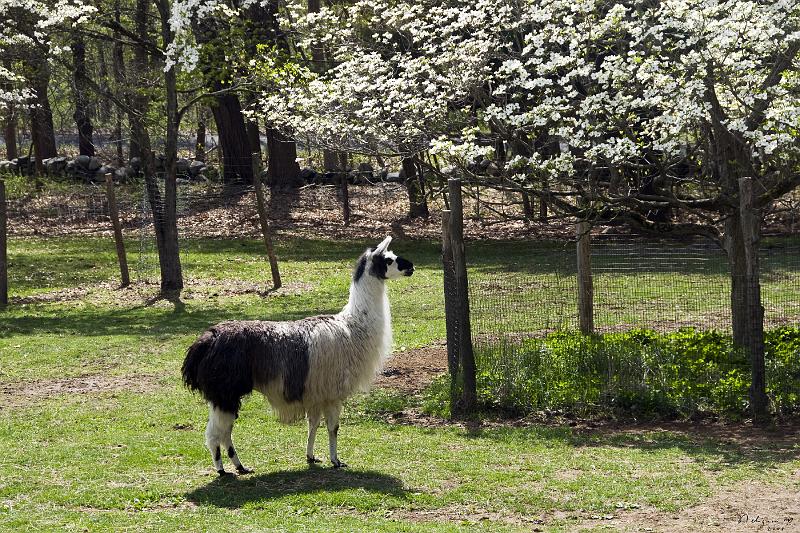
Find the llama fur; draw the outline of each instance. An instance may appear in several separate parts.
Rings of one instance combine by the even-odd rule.
[[[335,468],[346,466],[337,456],[339,420],[343,402],[356,392],[368,389],[390,352],[392,342],[390,309],[384,281],[412,275],[414,269],[412,263],[387,250],[392,237],[388,237],[374,249],[369,249],[361,255],[354,269],[348,302],[339,314],[314,316],[295,321],[231,321],[219,323],[202,333],[188,350],[182,368],[183,380],[187,387],[200,393],[209,403],[209,420],[206,431],[206,445],[211,453],[214,466],[220,475],[225,474],[221,454],[225,451],[239,473],[251,472],[240,462],[230,435],[244,396],[256,389],[265,396],[280,423],[293,423],[307,416],[309,428],[306,456],[309,463],[319,462],[314,455],[314,445],[317,429],[324,415],[328,431],[330,459]]]

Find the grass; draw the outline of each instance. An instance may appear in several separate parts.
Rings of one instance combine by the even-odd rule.
[[[241,478],[217,479],[202,441],[207,407],[179,385],[179,368],[186,345],[208,324],[228,318],[292,319],[308,313],[336,311],[345,301],[351,263],[367,244],[284,239],[278,249],[287,290],[265,296],[241,288],[262,287],[268,273],[257,241],[192,240],[184,265],[189,282],[182,307],[162,302],[147,307],[137,291],[113,289],[116,272],[112,246],[104,239],[70,238],[54,240],[12,239],[9,247],[13,306],[0,313],[0,397],[12,405],[0,410],[0,531],[112,530],[238,531],[343,531],[366,530],[396,531],[519,530],[571,530],[586,517],[642,507],[668,512],[698,503],[719,488],[748,479],[797,487],[798,447],[767,441],[756,449],[713,437],[689,437],[676,431],[588,432],[563,426],[463,428],[456,426],[427,427],[387,423],[384,416],[422,401],[395,391],[379,391],[354,399],[344,412],[339,451],[352,468],[342,471],[305,465],[303,425],[281,426],[273,421],[261,396],[247,400],[234,434],[241,457],[257,473]],[[394,283],[390,289],[397,349],[422,346],[445,337],[437,244],[400,242],[394,251],[413,259],[418,269],[413,278]],[[527,247],[496,244],[472,247],[476,282],[498,273],[498,266],[511,259],[524,265]],[[84,393],[25,394],[54,379],[65,381],[74,376],[119,377],[130,386]],[[317,450],[325,457],[325,437],[319,437]],[[45,297],[60,290],[58,300]]]

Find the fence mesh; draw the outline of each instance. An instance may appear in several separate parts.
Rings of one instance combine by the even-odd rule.
[[[578,292],[575,242],[520,244],[504,265],[470,264],[470,298],[473,338],[484,397],[505,407],[528,409],[559,407],[582,410],[633,403],[635,408],[671,411],[729,410],[739,412],[746,410],[750,367],[746,356],[731,343],[731,279],[725,254],[715,243],[659,241],[617,237],[593,240],[592,249],[595,331],[611,336],[589,338],[574,334],[578,327]],[[781,335],[780,325],[800,325],[800,240],[788,238],[764,238],[760,251],[761,283],[765,328],[778,332],[767,336],[768,350],[767,371],[768,387],[775,410],[795,410],[800,390],[800,342],[785,350],[770,340]]]

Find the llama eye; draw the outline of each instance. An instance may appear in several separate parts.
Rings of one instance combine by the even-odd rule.
[[[389,265],[393,264],[393,259],[390,258],[386,260],[386,264]]]

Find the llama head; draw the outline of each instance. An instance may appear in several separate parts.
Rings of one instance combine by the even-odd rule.
[[[368,249],[360,258],[356,266],[353,276],[354,282],[358,282],[364,275],[372,276],[382,280],[389,279],[395,279],[412,275],[414,271],[414,267],[412,263],[406,259],[398,256],[387,248],[392,240],[390,235],[374,249]]]

